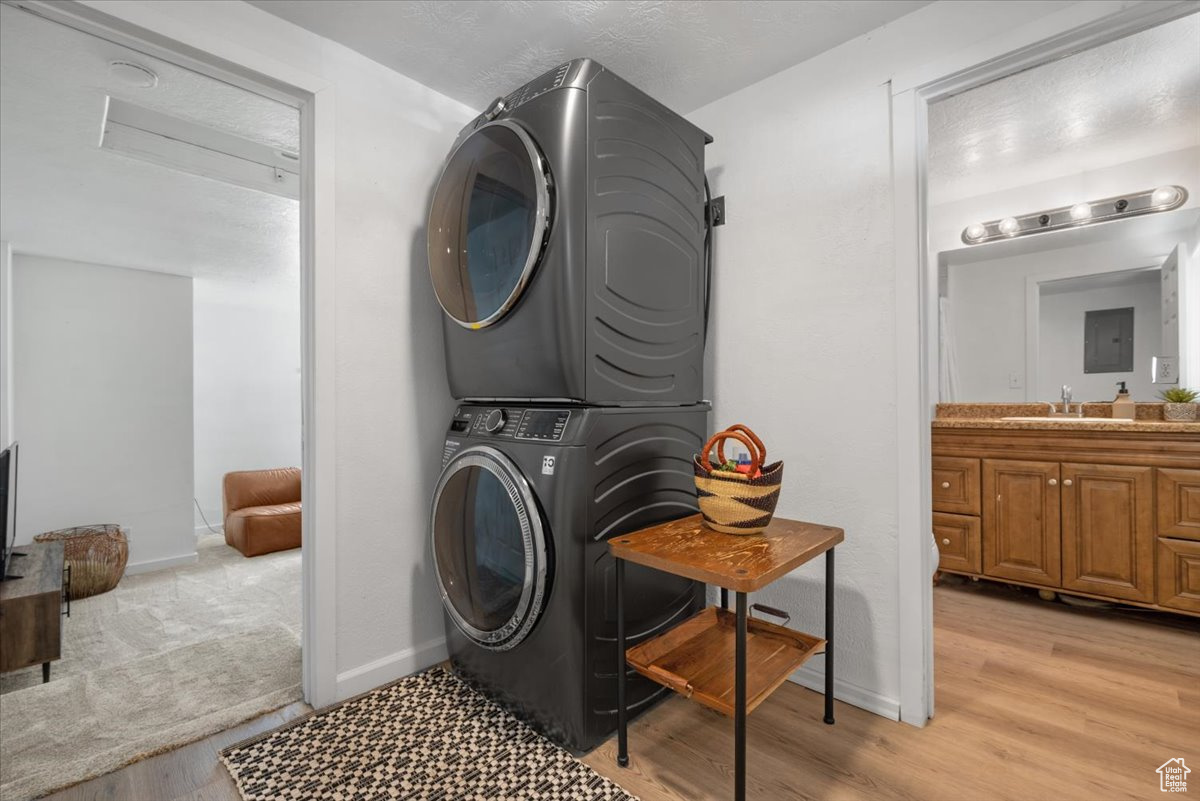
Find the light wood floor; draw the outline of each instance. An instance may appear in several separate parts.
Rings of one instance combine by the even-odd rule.
[[[1081,799],[1160,798],[1156,768],[1170,758],[1182,756],[1189,765],[1200,765],[1200,621],[1148,613],[1080,610],[1039,601],[1030,592],[980,582],[935,589],[937,717],[923,730],[896,723],[839,703],[835,727],[821,723],[821,695],[787,683],[748,719],[748,795],[753,799],[907,799],[959,801],[966,799]],[[730,798],[732,767],[731,720],[675,697],[650,712],[630,727],[631,767],[616,767],[614,740],[603,745],[584,760],[646,801],[688,801]],[[215,755],[221,747],[275,726],[307,709],[298,704],[229,731],[50,796],[57,801],[113,799],[135,801],[238,801],[236,790]]]

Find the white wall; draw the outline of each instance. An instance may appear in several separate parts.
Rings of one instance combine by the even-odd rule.
[[[1200,390],[1200,220],[1198,220],[1180,253],[1178,272],[1180,302],[1178,307],[1179,331],[1181,350],[1180,385]]]
[[[1038,375],[1027,374],[1027,288],[1029,277],[1060,277],[1105,273],[1160,265],[1174,243],[1157,236],[1121,239],[1045,250],[1020,255],[961,264],[951,263],[948,269],[948,295],[951,306],[950,325],[957,351],[959,402],[1013,402],[1058,400],[1064,380],[1056,379],[1046,386]],[[1092,396],[1076,392],[1076,400],[1106,400],[1107,391]],[[1135,393],[1135,400],[1153,400],[1153,391]],[[1149,363],[1137,365],[1137,373],[1149,375]],[[1012,373],[1018,377],[1017,386],[1009,386]],[[1113,381],[1122,379],[1114,374]]]
[[[1152,401],[1157,399],[1157,387],[1152,383],[1151,358],[1162,352],[1160,273],[1152,270],[1145,278],[1131,285],[1042,294],[1039,306],[1039,386],[1045,399],[1053,399],[1054,391],[1064,384],[1072,386],[1073,401],[1111,401],[1117,393],[1116,381],[1125,381],[1134,401]],[[1134,307],[1134,371],[1119,373],[1083,373],[1085,312],[1093,310],[1130,307]]]
[[[444,623],[426,538],[428,506],[440,461],[444,428],[453,408],[445,379],[438,308],[428,279],[424,229],[429,198],[443,161],[460,127],[477,112],[346,48],[241,2],[86,2],[100,12],[152,24],[160,33],[218,42],[227,53],[247,52],[331,83],[335,112],[335,331],[337,531],[322,533],[336,541],[336,630],[337,696],[344,698],[444,659]]]
[[[755,429],[787,466],[778,514],[844,527],[847,541],[838,548],[838,696],[892,717],[898,713],[899,669],[897,552],[898,476],[895,340],[895,297],[889,78],[1061,8],[1052,3],[981,3],[935,4],[698,110],[689,117],[716,138],[706,153],[714,194],[727,196],[728,223],[715,234],[715,286],[710,374],[717,427],[741,421]],[[764,591],[765,600],[792,612],[798,629],[822,631],[823,571],[819,560]],[[797,678],[812,686],[823,667],[806,667]]]
[[[204,516],[215,529],[223,525],[222,478],[227,471],[301,466],[300,302],[298,269],[293,275],[250,281],[199,278],[194,281],[194,359],[195,493]],[[195,522],[198,531],[206,531],[202,517],[197,512]]]
[[[42,531],[90,523],[117,522],[128,529],[130,540],[129,573],[196,559],[192,515],[192,283],[190,278],[17,254],[13,264],[14,418],[19,428],[21,450],[18,542],[26,543]]]
[[[1170,184],[1182,185],[1189,190],[1189,199],[1180,207],[1185,209],[1200,206],[1200,145],[1059,178],[1052,180],[934,206],[929,211],[930,254],[964,247],[961,236],[963,230],[968,224],[1068,205],[1087,200],[1096,200]]]

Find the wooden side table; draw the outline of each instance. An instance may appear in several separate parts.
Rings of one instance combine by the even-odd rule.
[[[745,800],[746,742],[746,715],[786,680],[789,675],[813,655],[825,654],[825,723],[833,724],[834,547],[844,539],[843,529],[777,518],[759,535],[730,535],[705,528],[699,514],[610,539],[609,548],[616,561],[616,586],[618,665],[628,664],[644,676],[702,704],[735,718],[735,801]],[[721,587],[721,607],[709,607],[683,623],[627,650],[624,614],[624,566],[627,561]],[[826,572],[825,635],[823,639],[749,616],[747,593],[761,589],[824,552]],[[626,670],[618,668],[618,765],[628,766],[626,687]],[[728,591],[736,593],[736,613],[728,612]],[[779,612],[756,604],[754,608],[783,616]]]

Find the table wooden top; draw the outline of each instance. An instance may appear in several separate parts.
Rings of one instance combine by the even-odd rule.
[[[615,557],[673,574],[697,580],[738,592],[750,592],[758,590],[842,542],[844,538],[843,529],[775,517],[762,533],[754,535],[738,535],[721,533],[703,526],[701,514],[654,526],[609,540],[610,551]]]

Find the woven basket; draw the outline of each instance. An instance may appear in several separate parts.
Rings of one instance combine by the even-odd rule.
[[[70,599],[76,600],[109,591],[115,587],[123,576],[128,557],[128,544],[126,535],[117,524],[94,524],[47,532],[34,537],[35,542],[63,542],[65,563],[70,566]]]
[[[708,441],[703,452],[694,457],[693,462],[699,507],[706,525],[717,531],[734,534],[757,534],[766,528],[772,517],[778,501],[783,474],[783,461],[764,465],[766,450],[761,440],[747,427],[739,424],[716,434]],[[723,446],[726,439],[733,439],[745,445],[750,453],[751,465],[749,474],[715,470],[708,457],[715,446],[720,464],[725,462]],[[752,477],[761,469],[760,475]]]

